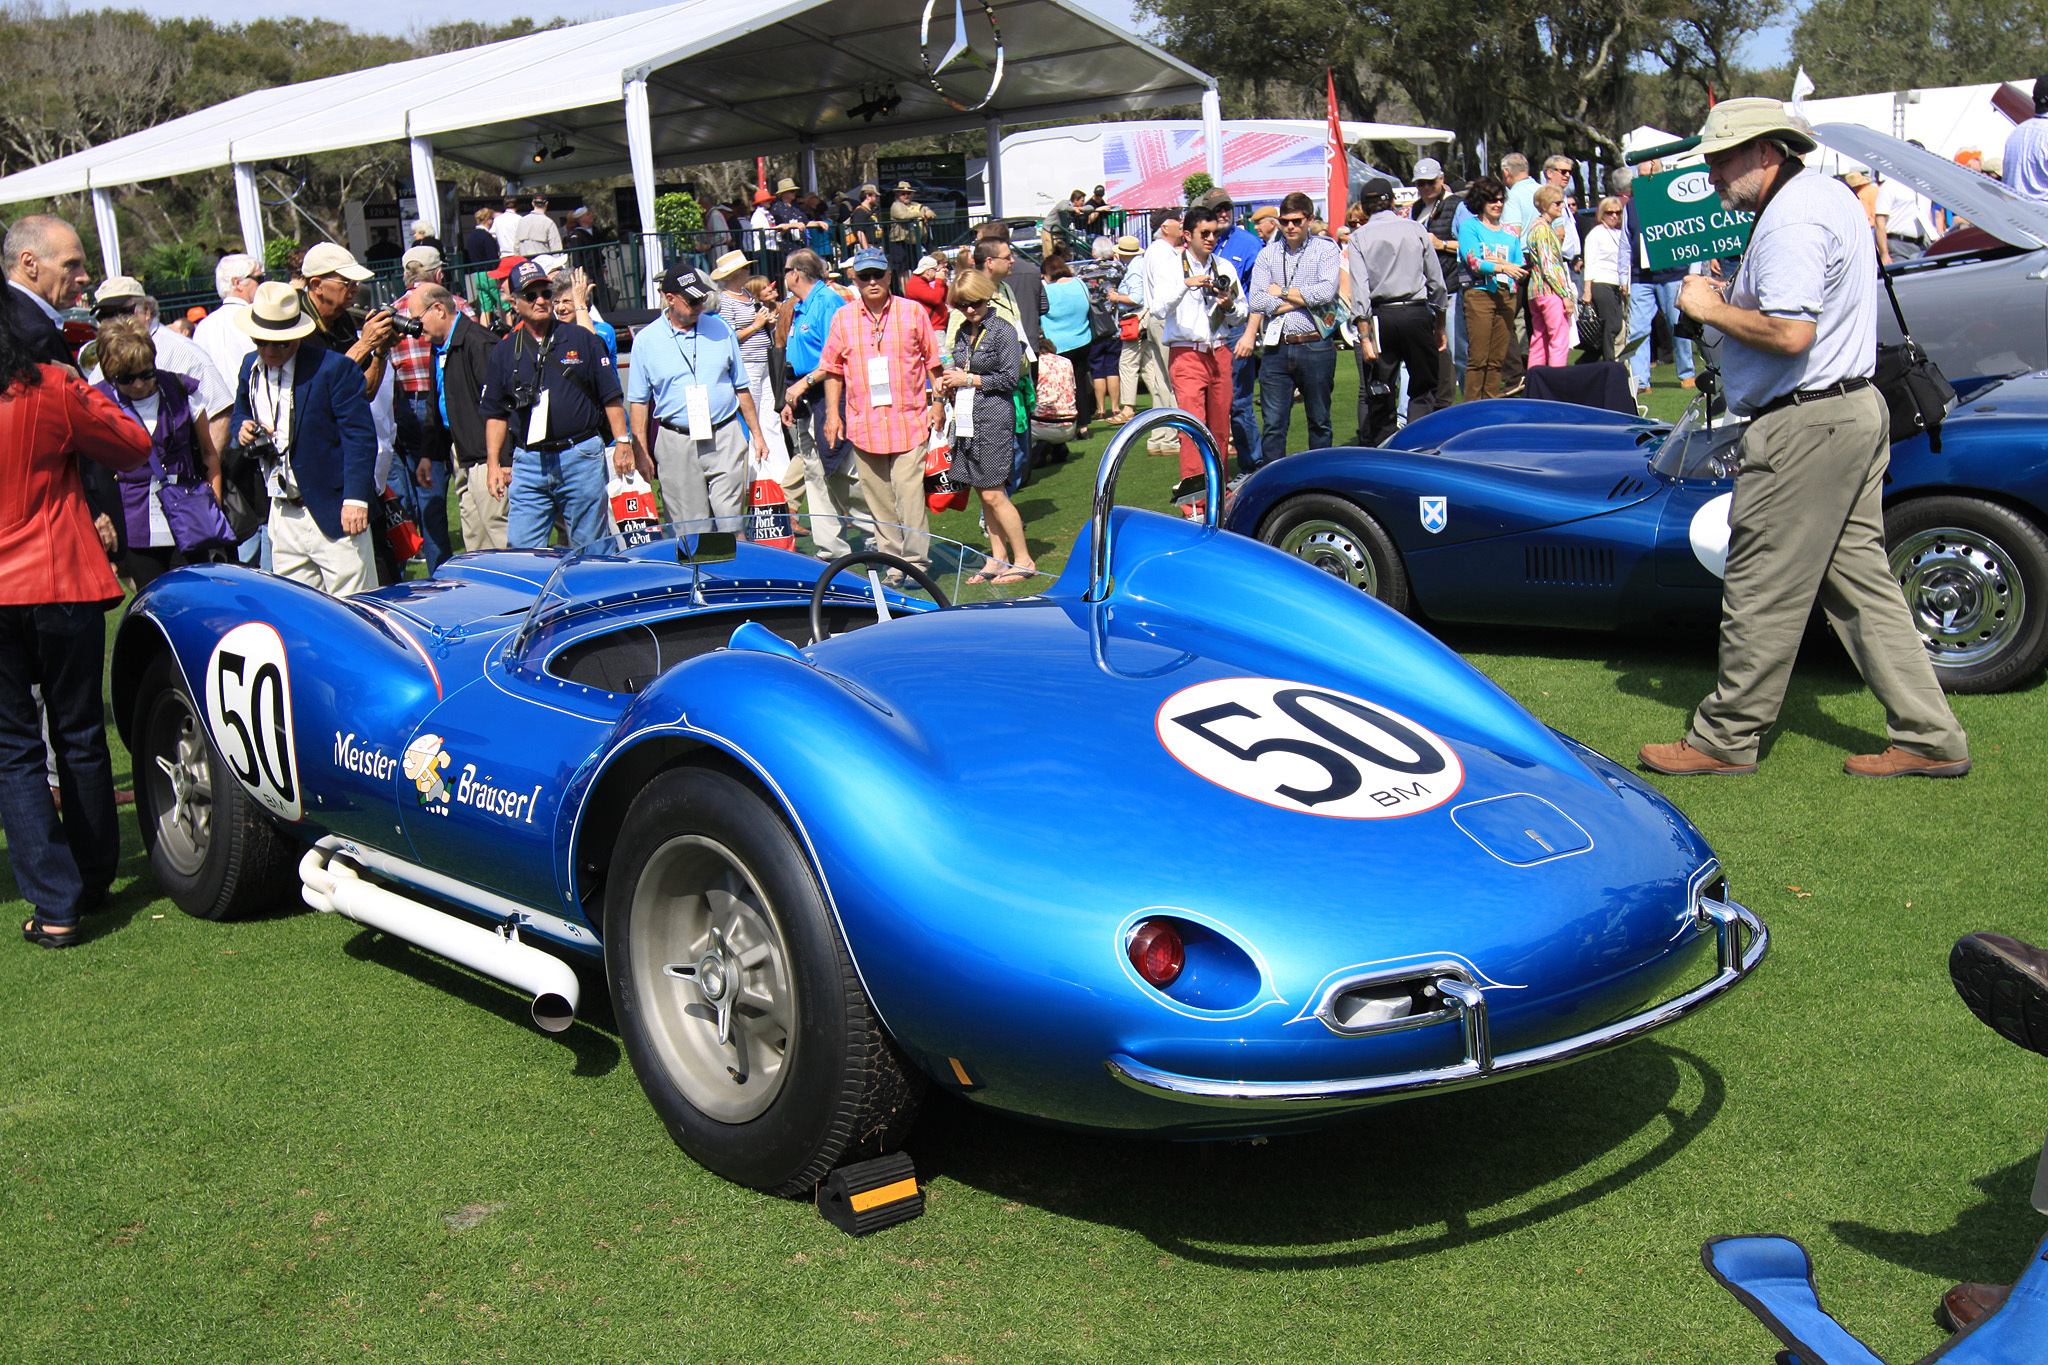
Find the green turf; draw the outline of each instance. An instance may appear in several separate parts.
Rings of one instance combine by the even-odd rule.
[[[1323,1134],[1256,1145],[1180,1146],[1059,1134],[936,1099],[910,1145],[931,1199],[925,1218],[856,1243],[807,1209],[708,1177],[673,1148],[639,1092],[593,980],[586,1019],[557,1039],[536,1032],[512,992],[334,918],[297,910],[233,926],[195,922],[154,896],[129,819],[123,877],[89,944],[62,954],[0,944],[0,1138],[7,1152],[0,1221],[0,1361],[1327,1361],[1766,1362],[1775,1343],[1698,1268],[1698,1242],[1718,1232],[1785,1231],[1814,1250],[1825,1300],[1889,1360],[1914,1360],[1941,1340],[1927,1312],[1952,1280],[2007,1280],[2045,1227],[2025,1202],[2044,1126],[2043,1060],[2004,1044],[1966,1015],[1944,979],[1946,945],[1973,928],[2048,940],[2038,872],[2048,824],[2030,760],[2044,751],[2042,690],[1957,701],[1980,766],[1963,782],[1860,783],[1839,773],[1843,755],[1882,746],[1879,710],[1835,650],[1815,647],[1799,668],[1784,719],[1757,778],[1660,780],[1717,846],[1737,895],[1770,919],[1777,947],[1758,978],[1697,1020],[1594,1062],[1485,1090],[1400,1104]],[[1538,715],[1613,755],[1677,734],[1713,672],[1712,641],[1465,630],[1447,638]],[[1078,529],[1092,462],[1080,459],[1024,493],[1033,527]],[[1162,492],[1169,460],[1134,457],[1136,487]]]

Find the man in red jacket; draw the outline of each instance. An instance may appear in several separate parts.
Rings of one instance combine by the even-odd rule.
[[[71,371],[41,359],[50,342],[0,319],[0,819],[15,880],[32,909],[23,937],[46,948],[77,943],[79,914],[103,900],[119,861],[119,838],[102,700],[106,609],[122,598],[84,497],[79,465],[81,455],[118,471],[146,464],[152,445],[142,426]],[[61,821],[47,786],[41,721],[31,688],[41,688],[62,799]]]

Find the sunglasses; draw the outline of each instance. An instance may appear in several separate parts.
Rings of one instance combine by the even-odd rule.
[[[1206,238],[1218,236],[1219,231],[1217,228],[1209,227],[1211,228],[1201,228],[1195,229],[1192,235]]]
[[[884,271],[869,270],[856,272],[855,279],[860,282],[865,283],[886,280],[888,272]]]
[[[1278,222],[1283,226],[1298,226],[1305,225],[1308,220],[1305,216],[1297,215],[1280,216]]]
[[[153,379],[154,375],[154,370],[145,370],[116,375],[109,373],[104,376],[109,382],[115,385],[125,385]]]
[[[551,287],[543,287],[536,289],[530,289],[522,292],[521,297],[530,304],[545,300],[553,299],[553,291]]]

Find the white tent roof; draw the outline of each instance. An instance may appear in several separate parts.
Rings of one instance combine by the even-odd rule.
[[[1005,56],[1002,84],[987,110],[961,110],[926,83],[919,51],[923,0],[687,0],[679,4],[251,94],[1,179],[0,204],[137,182],[241,162],[259,162],[430,135],[437,154],[516,180],[579,179],[628,172],[622,105],[627,78],[647,75],[657,167],[817,147],[890,140],[979,127],[990,114],[1013,124],[1196,102],[1212,83],[1206,75],[1066,0],[1006,0],[995,9]],[[865,88],[892,81],[903,102],[892,115],[865,123],[846,113]],[[529,161],[535,136],[560,134],[576,150],[537,169]],[[978,48],[990,47],[979,9],[969,0],[962,10]],[[953,6],[932,4],[934,43],[953,31]]]
[[[1895,91],[1804,101],[1798,109],[1812,123],[1854,124],[1923,143],[1928,150],[1948,158],[1968,147],[1998,158],[2014,124],[1990,102],[2001,82],[1932,88],[1907,93],[1919,97],[1904,105],[1903,133],[1895,130]],[[1830,161],[1824,168],[1832,171],[1849,168],[1852,163]],[[2010,82],[2021,90],[2031,92],[2032,79]]]

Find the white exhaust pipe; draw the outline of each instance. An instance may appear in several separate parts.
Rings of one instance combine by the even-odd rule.
[[[365,881],[351,864],[315,849],[307,852],[299,865],[303,898],[316,910],[335,913],[394,936],[532,994],[532,1020],[545,1032],[560,1033],[573,1023],[580,996],[579,980],[568,962],[521,942],[515,927],[503,934],[468,922]]]

